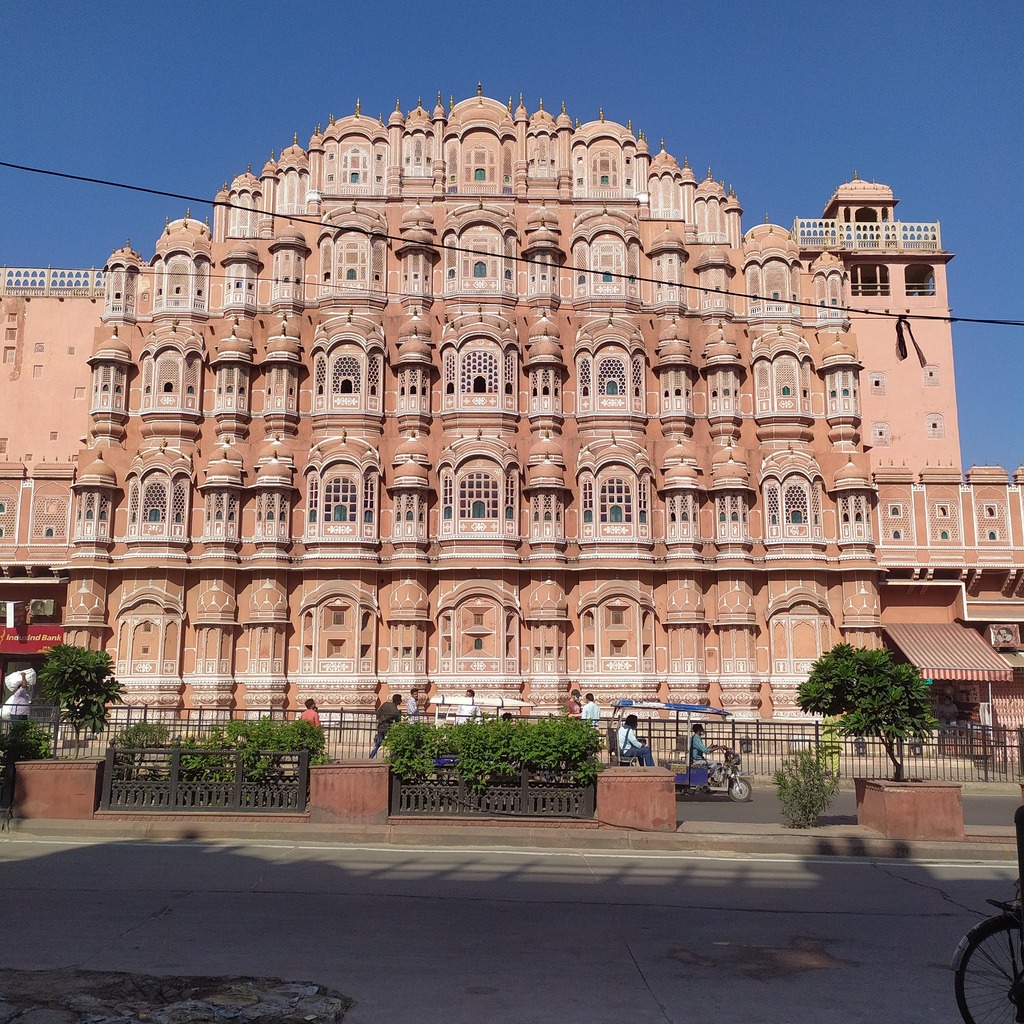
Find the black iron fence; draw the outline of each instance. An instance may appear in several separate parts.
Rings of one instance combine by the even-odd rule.
[[[451,817],[462,816],[522,816],[546,818],[593,818],[595,811],[595,785],[577,786],[551,777],[551,773],[534,773],[523,769],[518,778],[503,785],[492,785],[481,791],[471,790],[461,779],[444,777],[420,782],[406,782],[392,776],[390,814],[400,816],[406,815]]]
[[[705,720],[707,743],[720,743],[741,752],[744,770],[766,778],[799,750],[810,750],[823,757],[843,777],[884,777],[892,774],[892,766],[881,743],[873,739],[836,736],[818,721]],[[932,731],[923,741],[908,741],[902,748],[907,777],[966,782],[980,781],[1024,782],[1022,729],[965,724]],[[45,708],[33,708],[32,719],[52,730],[55,756],[104,756],[113,739],[128,726],[147,721],[168,725],[171,738],[200,739],[231,718],[269,717],[279,719],[293,719],[298,712],[276,709],[249,709],[230,712],[206,709],[188,709],[171,713],[165,709],[119,706],[112,708],[107,728],[98,734],[76,732]],[[325,734],[326,752],[331,761],[367,758],[377,727],[374,711],[339,709],[319,711]],[[676,760],[687,748],[689,736],[685,718],[652,718],[640,718],[638,733],[659,760]],[[602,731],[613,722],[607,715],[600,723]],[[9,724],[0,721],[0,731]]]
[[[244,759],[240,750],[206,750],[176,747],[168,748],[111,748],[107,749],[101,806],[105,810],[144,812],[165,811],[273,813],[305,811],[308,789],[308,749],[293,752],[261,751],[255,759]]]

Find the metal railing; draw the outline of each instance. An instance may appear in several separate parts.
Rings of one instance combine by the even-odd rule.
[[[706,742],[723,744],[742,753],[744,769],[756,776],[768,777],[799,750],[810,750],[825,759],[844,777],[890,777],[893,767],[882,745],[877,739],[834,736],[817,721],[705,721]],[[904,743],[903,758],[907,777],[966,782],[1024,782],[1024,730],[966,723],[933,731],[923,740]],[[230,718],[293,719],[299,712],[277,708],[224,710],[203,708],[172,712],[157,708],[120,706],[111,708],[107,728],[99,733],[76,733],[68,723],[59,721],[50,708],[32,707],[32,720],[51,731],[55,757],[103,757],[117,733],[139,722],[158,722],[169,727],[170,737],[188,740],[209,735]],[[378,727],[373,710],[319,710],[324,731],[326,752],[331,761],[364,759],[368,756]],[[677,760],[690,741],[685,719],[642,718],[637,733],[651,747],[656,760]],[[607,714],[600,722],[601,732],[613,721]],[[0,733],[9,725],[0,721]],[[607,750],[600,755],[607,763]]]
[[[158,811],[276,813],[300,813],[305,811],[308,789],[308,749],[293,752],[260,751],[259,774],[247,767],[240,750],[197,750],[178,746],[169,748],[107,748],[101,805],[102,810],[141,812]]]

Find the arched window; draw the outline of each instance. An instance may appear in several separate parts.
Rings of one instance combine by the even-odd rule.
[[[349,476],[335,475],[325,480],[323,488],[323,512],[324,522],[351,522],[357,519],[358,490],[356,481]]]
[[[487,265],[482,261],[476,261],[473,266],[473,277],[478,279],[487,277]]]
[[[498,378],[499,368],[498,361],[494,353],[485,349],[469,349],[462,354],[462,360],[460,380],[462,394],[498,394]]]
[[[601,483],[599,498],[600,520],[601,524],[616,523],[632,524],[633,520],[633,508],[632,489],[629,482],[621,478],[608,478]]]

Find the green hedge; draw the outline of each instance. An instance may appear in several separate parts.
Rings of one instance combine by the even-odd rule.
[[[553,717],[534,721],[493,719],[440,726],[419,722],[399,722],[392,726],[383,740],[387,759],[394,774],[404,782],[424,781],[438,774],[437,760],[450,760],[454,763],[441,769],[443,774],[458,777],[473,789],[481,790],[490,785],[506,783],[516,779],[523,768],[536,772],[549,772],[574,785],[585,786],[593,783],[602,767],[596,756],[602,746],[601,732],[582,720],[565,717]]]
[[[51,735],[49,731],[30,721],[11,721],[6,728],[0,732],[0,769],[22,760],[46,759],[51,757]]]
[[[140,722],[125,728],[114,739],[113,746],[121,749],[181,747],[180,777],[183,781],[204,782],[227,781],[233,774],[234,764],[226,765],[222,756],[212,751],[235,750],[240,753],[247,780],[258,783],[272,776],[280,761],[273,754],[294,752],[304,748],[308,749],[310,766],[328,763],[324,730],[305,720],[284,721],[265,718],[248,720],[233,720],[215,727],[201,737],[183,738],[173,735],[171,723]]]

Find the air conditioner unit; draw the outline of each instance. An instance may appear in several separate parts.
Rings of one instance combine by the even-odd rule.
[[[992,646],[998,649],[1015,649],[1020,647],[1020,627],[1018,623],[992,625],[989,628],[989,639]]]
[[[50,618],[54,615],[55,603],[54,599],[34,599],[29,601],[28,606],[28,611],[33,619],[39,619]]]

